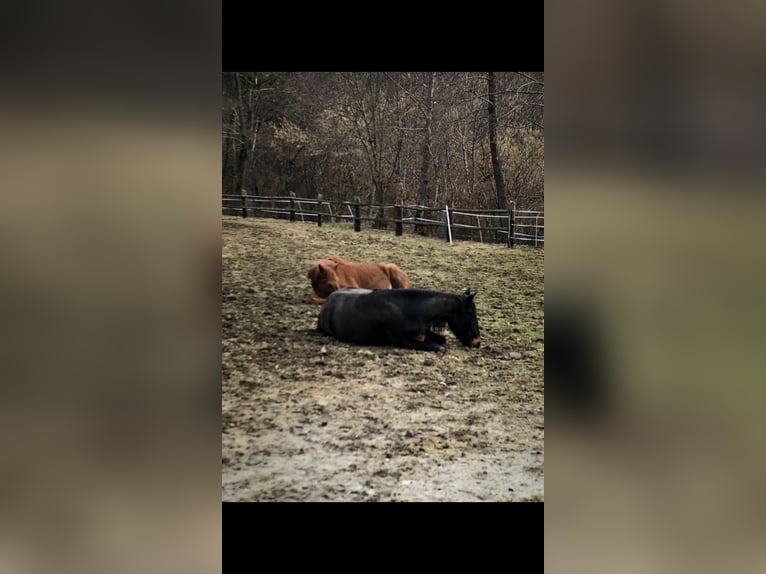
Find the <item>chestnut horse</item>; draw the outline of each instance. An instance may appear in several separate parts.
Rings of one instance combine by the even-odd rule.
[[[446,338],[431,329],[445,324],[465,347],[480,347],[480,335],[474,298],[476,294],[469,291],[459,295],[446,292],[414,289],[401,290],[344,288],[333,292],[329,297],[319,313],[317,330],[341,341],[363,345],[388,345],[426,351],[439,351],[446,342]]]
[[[308,270],[307,275],[311,282],[314,293],[305,298],[305,302],[321,304],[333,292],[344,287],[394,289],[410,287],[410,282],[405,272],[393,263],[363,262],[352,262],[336,256],[332,256],[315,262]]]

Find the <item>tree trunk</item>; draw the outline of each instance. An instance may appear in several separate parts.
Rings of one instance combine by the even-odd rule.
[[[431,126],[433,111],[433,97],[435,73],[428,74],[428,80],[426,88],[427,94],[426,106],[424,111],[425,117],[424,136],[421,159],[420,177],[418,195],[418,205],[424,205],[426,200],[426,195],[428,183],[428,174],[431,161],[431,143],[432,139]],[[416,224],[415,229],[416,233],[425,234],[426,227],[421,225]],[[419,208],[416,213],[416,221],[423,217],[423,213]]]
[[[241,193],[243,189],[246,189],[246,182],[250,164],[250,157],[249,150],[247,145],[242,145],[239,151],[239,155],[237,164],[236,179],[236,192]],[[248,195],[255,195],[249,189],[248,191]]]
[[[255,157],[255,148],[261,121],[257,116],[257,102],[258,77],[256,73],[250,84],[240,73],[235,73],[234,77],[237,93],[238,114],[239,120],[238,132],[241,139],[238,152],[236,156],[234,172],[234,193],[239,194],[243,189],[247,190],[248,195],[257,195],[258,191],[254,178],[251,172]],[[253,180],[253,187],[249,187],[249,180]]]
[[[375,217],[374,225],[377,230],[383,228],[384,222],[384,210],[383,206],[384,202],[384,187],[381,181],[376,178],[375,185],[375,203],[379,205]]]
[[[496,89],[494,72],[488,72],[488,108],[489,130],[490,150],[495,182],[497,209],[507,209],[506,192],[506,188],[505,181],[503,176],[501,160],[499,156],[497,141],[497,116],[495,96]]]

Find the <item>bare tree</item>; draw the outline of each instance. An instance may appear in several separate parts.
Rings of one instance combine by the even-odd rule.
[[[280,77],[275,74],[264,74],[256,72],[236,72],[223,74],[224,116],[222,135],[224,156],[224,164],[227,170],[224,174],[224,184],[223,189],[229,193],[238,194],[244,189],[251,193],[258,194],[258,184],[254,167],[264,125],[273,119],[275,83]]]
[[[502,167],[501,159],[498,151],[497,136],[496,83],[495,72],[487,72],[487,81],[488,89],[487,93],[488,105],[489,139],[492,167],[495,181],[496,203],[498,209],[507,209],[506,188]]]
[[[369,73],[361,75],[349,76],[347,84],[350,89],[349,109],[356,129],[356,133],[367,160],[372,187],[372,201],[380,206],[384,200],[384,167],[383,156],[386,150],[388,136],[385,117],[389,102],[388,95],[383,85],[384,75],[380,73]],[[383,216],[383,211],[380,207],[376,214],[376,226],[381,227]]]
[[[424,117],[423,140],[421,155],[421,161],[420,176],[418,194],[418,205],[423,206],[426,201],[426,194],[429,181],[428,176],[429,168],[431,164],[431,158],[432,132],[431,128],[434,102],[433,98],[434,92],[434,83],[435,73],[428,73],[425,88],[426,97],[422,109]],[[423,212],[419,208],[416,213],[416,219],[423,218]],[[420,233],[424,233],[424,226],[420,225],[416,225],[416,231]]]
[[[250,171],[261,122],[257,112],[258,100],[257,96],[259,79],[257,73],[234,73],[230,78],[233,90],[233,121],[231,125],[232,130],[224,135],[231,141],[233,160],[233,179],[231,193],[237,194],[246,189],[248,178]],[[249,191],[257,193],[257,183],[253,177],[254,189]]]

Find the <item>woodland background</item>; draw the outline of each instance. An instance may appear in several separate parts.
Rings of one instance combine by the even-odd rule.
[[[223,74],[222,144],[223,164],[223,194],[290,195],[340,202],[359,197],[363,203],[470,207],[480,209],[505,209],[513,203],[516,209],[544,210],[544,73],[522,72],[228,72]]]

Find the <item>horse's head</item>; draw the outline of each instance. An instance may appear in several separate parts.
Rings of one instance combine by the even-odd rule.
[[[467,347],[474,347],[478,348],[480,345],[480,338],[478,322],[474,298],[477,292],[471,293],[469,288],[464,294],[458,296],[459,300],[459,307],[457,312],[449,320],[449,324],[450,328],[459,340]]]
[[[308,270],[307,275],[311,282],[312,287],[315,293],[321,297],[325,298],[335,291],[339,288],[337,273],[335,271],[337,264],[336,262],[328,259],[324,259],[313,264]]]

